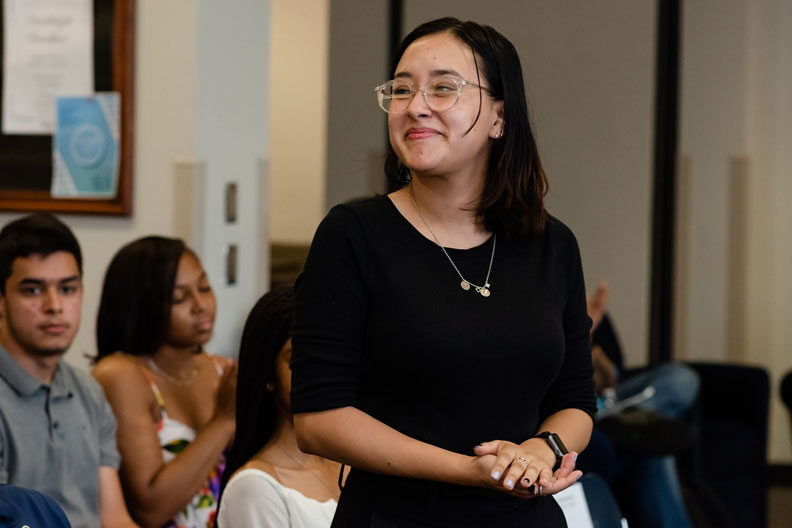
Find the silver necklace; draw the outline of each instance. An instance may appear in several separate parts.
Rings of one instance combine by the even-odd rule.
[[[468,291],[472,287],[484,297],[489,297],[491,293],[489,279],[494,259],[496,243],[496,234],[493,234],[493,242],[491,255],[487,274],[483,286],[477,285],[465,279],[456,265],[429,225],[417,204],[413,190],[412,181],[410,181],[409,186],[410,197],[415,208],[423,222],[431,234],[437,244],[443,252],[460,278],[461,279],[460,286],[463,290]]]
[[[147,363],[150,369],[174,385],[181,387],[188,387],[192,385],[196,378],[199,370],[194,366],[190,375],[185,380],[181,380],[171,375],[159,367],[155,362],[152,357],[147,357]]]
[[[284,454],[294,462],[302,469],[307,471],[333,496],[337,494],[325,483],[326,482],[317,475],[316,475],[313,468],[309,468],[305,466],[304,462],[299,460],[277,444],[272,444],[273,446]]]

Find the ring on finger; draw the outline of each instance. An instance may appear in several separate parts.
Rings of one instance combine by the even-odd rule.
[[[528,467],[528,462],[526,458],[521,456],[520,457],[516,457],[515,460],[519,460],[522,461],[526,468]]]
[[[543,495],[543,489],[542,485],[538,485],[538,495],[541,496]]]

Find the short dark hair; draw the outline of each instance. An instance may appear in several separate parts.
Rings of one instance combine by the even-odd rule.
[[[226,458],[226,466],[221,482],[221,495],[231,475],[253,457],[274,435],[277,424],[277,402],[275,392],[267,388],[268,383],[276,381],[275,367],[279,352],[290,336],[294,307],[294,287],[290,285],[276,287],[261,297],[251,311],[246,321],[241,339],[238,362],[238,374],[236,396],[236,430],[234,440]]]
[[[180,258],[188,249],[182,240],[157,236],[148,236],[129,243],[121,248],[111,261],[105,275],[97,319],[96,332],[98,353],[96,360],[118,351],[133,355],[152,355],[167,338],[169,328],[174,286]]]
[[[82,276],[82,255],[78,241],[68,226],[50,213],[36,213],[21,218],[7,224],[0,232],[0,293],[5,294],[5,285],[12,272],[13,261],[17,258],[24,258],[34,254],[46,257],[56,252],[62,251],[72,254],[77,263],[80,276]]]
[[[492,144],[483,192],[475,208],[489,232],[502,232],[511,237],[518,238],[542,231],[547,217],[544,201],[548,186],[529,117],[521,66],[518,54],[512,43],[492,27],[469,21],[463,22],[455,18],[447,17],[427,22],[417,27],[404,38],[393,60],[391,75],[395,74],[397,65],[408,46],[420,38],[437,33],[448,32],[471,48],[477,68],[481,65],[481,73],[488,83],[490,97],[504,102],[504,121],[503,136]],[[398,158],[390,144],[385,164],[385,170],[392,192],[410,183],[410,171]]]

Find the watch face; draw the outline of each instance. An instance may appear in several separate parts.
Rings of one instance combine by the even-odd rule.
[[[546,431],[544,431],[535,435],[535,438],[544,438],[555,455],[556,459],[556,463],[553,470],[559,469],[563,456],[569,452],[559,436],[560,435]]]
[[[557,458],[561,458],[569,452],[558,435],[551,432],[546,438],[547,441],[551,448],[555,453]]]

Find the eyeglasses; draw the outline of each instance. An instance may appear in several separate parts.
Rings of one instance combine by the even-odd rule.
[[[470,86],[476,87],[488,92],[488,89],[477,84],[451,76],[441,76],[431,80],[423,86],[409,83],[406,79],[394,79],[383,83],[375,87],[379,106],[387,113],[397,115],[405,112],[409,106],[415,94],[420,92],[429,108],[439,113],[450,109],[458,102],[463,87]]]

